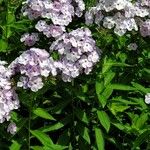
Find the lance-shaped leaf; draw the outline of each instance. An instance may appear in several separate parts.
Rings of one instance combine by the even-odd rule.
[[[95,128],[95,132],[96,142],[98,150],[105,150],[105,146],[104,139],[101,129],[97,128]]]
[[[97,115],[99,120],[101,124],[105,129],[107,132],[109,131],[110,127],[110,120],[106,112],[102,111],[97,111]]]
[[[54,116],[52,116],[44,109],[40,108],[36,108],[33,112],[33,113],[42,118],[52,120],[56,120],[52,117]]]

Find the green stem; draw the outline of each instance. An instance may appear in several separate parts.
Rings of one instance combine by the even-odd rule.
[[[28,128],[28,150],[32,149],[31,148],[31,141],[30,140],[31,136],[30,129],[31,131],[31,126],[32,112],[33,107],[35,100],[36,102],[37,94],[36,93],[32,95],[30,101],[31,99],[29,109],[29,115]]]
[[[75,112],[74,112],[75,107],[74,107],[74,94],[72,93],[72,102],[71,102],[71,106],[72,106],[72,128],[71,128],[72,129],[72,144],[75,146],[76,143],[76,138],[75,138]],[[71,85],[72,85],[72,89],[75,87],[75,83],[74,83],[74,80],[72,80]],[[72,91],[73,92],[73,91]]]
[[[31,132],[30,134],[31,124],[31,107],[30,105],[29,116],[28,129],[28,149],[30,150],[30,144],[31,146],[30,142],[30,138],[31,134],[30,136]]]
[[[148,137],[148,142],[146,150],[150,150],[150,139],[149,141],[150,137],[150,134]]]
[[[7,31],[8,29],[7,28],[8,16],[8,0],[5,0],[6,6],[6,21],[5,26],[6,24],[5,31],[5,35],[4,33],[5,39],[7,42],[7,33],[8,35]]]

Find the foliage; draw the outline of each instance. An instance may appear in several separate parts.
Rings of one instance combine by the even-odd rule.
[[[130,149],[135,150],[150,150],[150,119],[150,110],[149,106],[145,104],[144,99],[145,95],[150,92],[150,47],[149,38],[143,38],[136,34],[132,36],[126,35],[119,37],[110,31],[103,28],[92,25],[90,28],[98,47],[102,48],[102,54],[101,59],[91,74],[87,76],[83,75],[76,79],[70,83],[65,83],[59,79],[51,78],[47,80],[44,87],[36,93],[19,89],[18,92],[21,102],[21,106],[19,110],[12,113],[12,121],[15,122],[18,128],[16,134],[11,136],[9,133],[6,133],[8,122],[0,124],[0,149],[5,150],[25,150],[29,149],[36,150],[61,150],[66,149],[70,150],[74,149],[89,150],[107,150],[111,149],[126,150]],[[10,62],[22,51],[26,48],[21,44],[20,39],[21,35],[26,31],[32,30],[32,22],[25,18],[21,14],[21,0],[0,0],[0,53],[2,58]],[[136,41],[138,45],[138,51],[129,51],[127,47],[129,44]],[[86,3],[88,7],[94,2],[90,1]],[[81,26],[80,20],[76,22],[77,26]],[[70,24],[70,29],[74,28],[74,24]]]

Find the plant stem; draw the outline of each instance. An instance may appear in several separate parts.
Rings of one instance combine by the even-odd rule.
[[[8,30],[7,32],[8,29],[7,28],[8,16],[8,0],[6,0],[5,4],[6,2],[6,21],[5,26],[6,24],[5,30],[4,37],[5,35],[5,40],[8,41],[7,36],[8,32],[7,34]]]
[[[30,110],[29,110],[29,122],[28,122],[28,149],[30,150],[30,146],[31,144],[30,144],[30,134],[32,134],[30,133],[30,129],[31,129],[31,108],[30,108]],[[30,106],[31,107],[31,106]]]
[[[31,143],[30,139],[31,135],[30,130],[31,130],[31,126],[32,112],[33,106],[35,101],[36,101],[37,96],[38,95],[34,94],[32,95],[30,101],[31,99],[29,109],[29,116],[28,129],[28,150],[32,149],[31,148]]]

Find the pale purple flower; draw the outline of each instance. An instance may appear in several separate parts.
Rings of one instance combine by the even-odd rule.
[[[9,124],[7,130],[7,132],[13,135],[17,132],[17,128],[16,124],[12,122],[12,123]]]
[[[146,104],[150,104],[150,93],[147,93],[145,96],[145,102]]]
[[[141,6],[145,6],[150,7],[150,0],[141,0]]]
[[[20,41],[23,42],[24,42],[24,44],[28,46],[32,46],[38,41],[39,41],[38,33],[34,33],[28,34],[30,33],[26,33],[22,35]]]
[[[83,12],[85,9],[85,4],[83,0],[74,0],[76,3],[75,11],[75,15],[78,15],[76,16],[81,17],[83,13]]]
[[[131,50],[137,50],[138,47],[136,43],[131,43],[128,45],[128,49]]]
[[[140,25],[140,32],[143,37],[150,36],[150,19],[147,20]]]
[[[39,21],[38,21],[36,25],[35,24],[35,28],[40,32],[43,32],[48,26],[46,22],[47,21],[41,20]]]
[[[85,13],[85,22],[88,26],[89,25],[93,24],[94,20],[94,12],[93,14],[92,9],[91,9]]]
[[[36,92],[44,86],[44,82],[43,84],[42,79],[41,77],[33,77],[29,79],[28,86],[31,90],[31,91]]]
[[[113,17],[108,16],[107,18],[106,16],[103,22],[103,26],[106,28],[111,29],[114,27],[115,23],[115,21]]]

